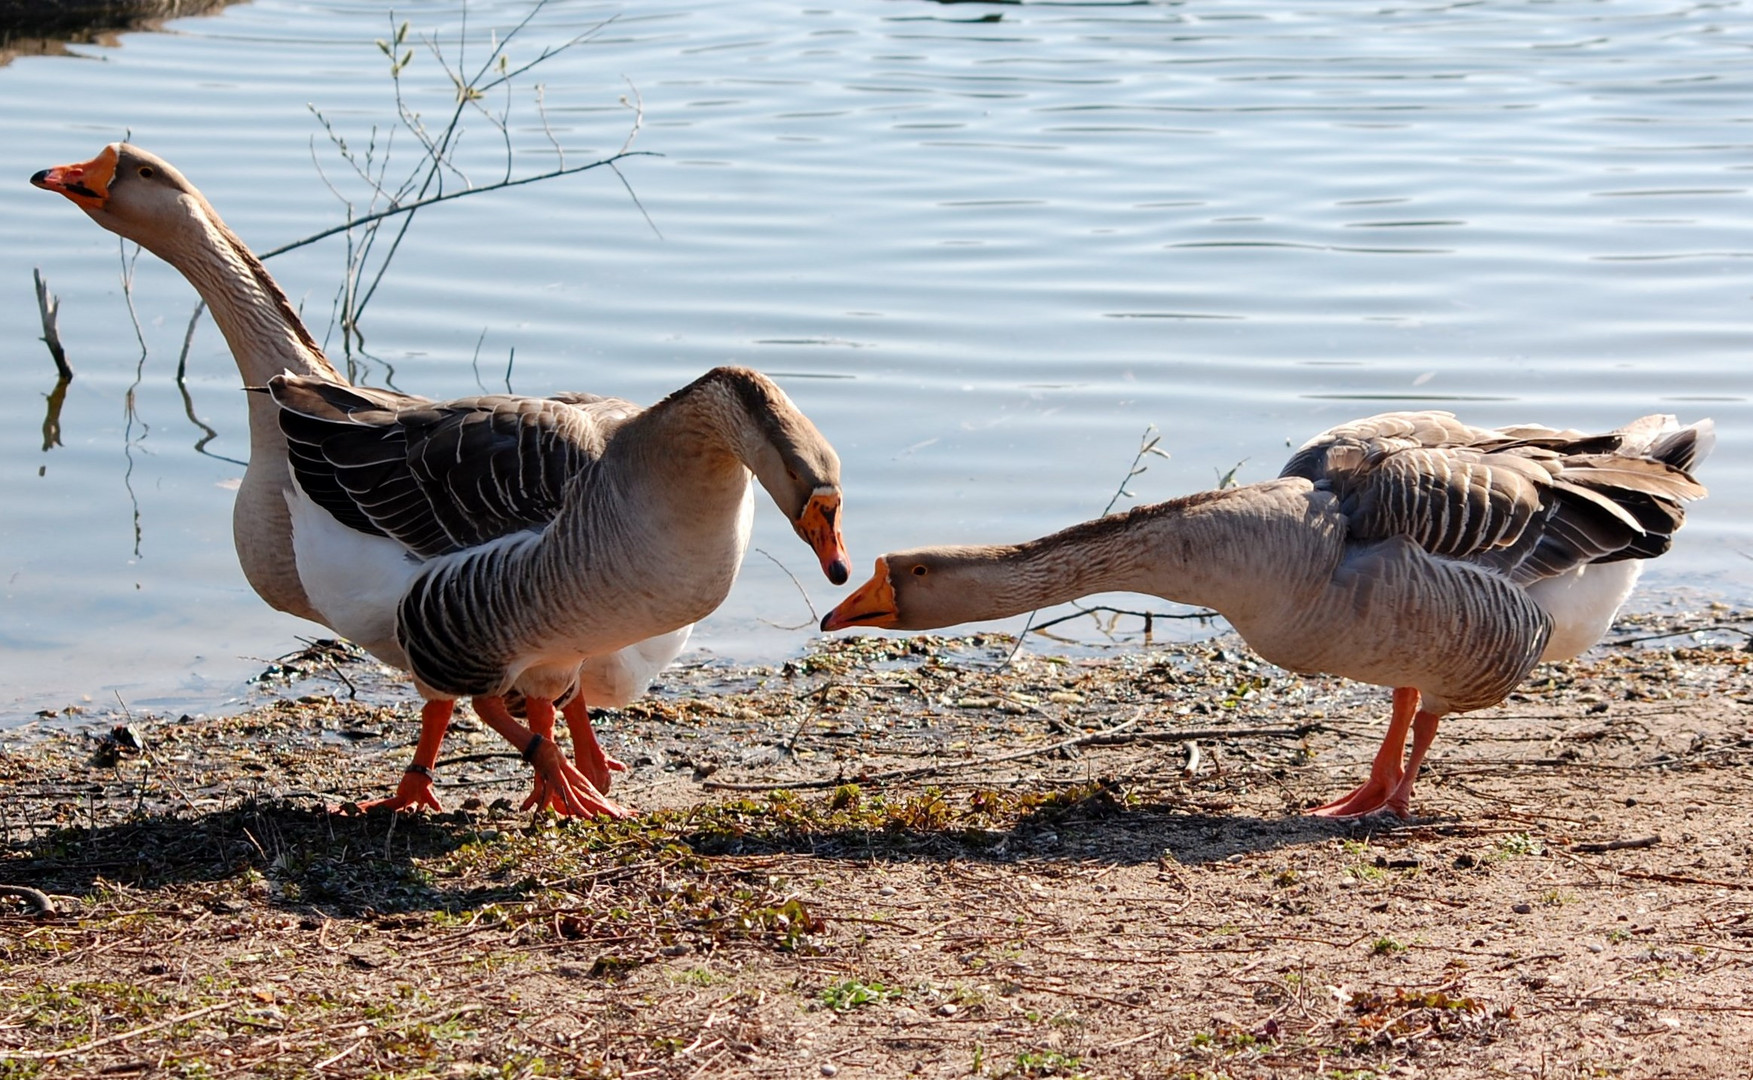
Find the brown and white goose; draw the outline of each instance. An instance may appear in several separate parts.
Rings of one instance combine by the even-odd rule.
[[[573,397],[567,401],[494,395],[442,403],[287,374],[269,380],[297,485],[290,501],[295,552],[302,584],[324,621],[383,660],[410,670],[427,701],[420,747],[404,784],[416,798],[435,757],[452,699],[471,695],[478,713],[538,766],[533,803],[568,813],[624,813],[603,795],[608,769],[579,698],[565,708],[576,744],[592,755],[573,769],[542,741],[553,729],[553,703],[571,690],[581,663],[670,633],[711,613],[727,595],[746,549],[753,509],[751,473],[818,555],[825,574],[838,585],[849,575],[839,525],[839,464],[833,449],[776,384],[757,372],[726,366],[712,371],[647,410],[613,399]],[[503,696],[515,688],[524,696],[533,732],[525,732],[506,711]]]
[[[1598,640],[1634,584],[1642,561],[1665,552],[1684,518],[1683,504],[1706,493],[1689,473],[1715,442],[1710,420],[1682,427],[1670,416],[1650,416],[1602,436],[1530,426],[1492,430],[1466,426],[1446,412],[1389,413],[1333,428],[1300,448],[1277,480],[1144,506],[1017,545],[920,548],[881,556],[874,576],[823,619],[824,631],[859,625],[918,630],[1004,617],[1098,592],[1132,590],[1214,609],[1265,659],[1296,672],[1333,674],[1395,688],[1392,720],[1366,783],[1311,813],[1356,817],[1384,810],[1408,817],[1414,780],[1443,715],[1497,704],[1541,660],[1573,657]],[[1409,760],[1401,761],[1409,728],[1414,738]]]
[[[101,226],[154,252],[182,273],[204,298],[230,349],[246,386],[262,386],[275,375],[286,373],[345,383],[298,317],[282,290],[241,240],[229,230],[204,196],[173,167],[147,150],[115,142],[90,161],[43,170],[31,177],[33,185],[65,195]],[[326,620],[305,592],[296,558],[288,499],[294,491],[276,404],[266,395],[249,395],[250,459],[233,507],[234,542],[245,577],[261,598],[280,610],[322,623]],[[594,657],[579,670],[580,697],[598,705],[622,705],[644,690],[651,677],[679,651],[688,634],[686,627],[608,655]],[[412,773],[385,806],[438,806],[424,777]],[[434,759],[444,725],[423,724],[420,755]],[[589,747],[574,746],[581,765],[589,765]],[[428,713],[449,710],[429,704]]]

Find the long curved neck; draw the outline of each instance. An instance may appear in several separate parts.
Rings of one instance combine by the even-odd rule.
[[[1286,503],[1261,484],[1250,488],[1202,493],[1092,521],[1020,545],[966,549],[967,563],[949,568],[953,582],[938,583],[963,608],[961,621],[1001,618],[1101,592],[1123,591],[1145,593],[1176,602],[1211,607],[1235,622],[1278,604],[1286,594],[1319,586],[1330,573],[1340,540],[1310,529],[1297,502]]]
[[[954,596],[954,618],[931,619],[934,625],[998,619],[1058,604],[1096,593],[1122,591],[1150,591],[1145,579],[1154,576],[1133,528],[1120,515],[1087,523],[1022,544],[942,549],[950,563],[938,570],[933,589]]]
[[[246,386],[260,386],[283,370],[344,382],[305,327],[286,296],[256,256],[207,206],[204,213],[195,215],[194,226],[148,246],[185,276],[205,301],[228,344]]]
[[[348,382],[328,361],[281,290],[260,262],[201,199],[190,228],[171,231],[146,245],[185,276],[203,298],[225,338],[245,386],[263,386],[270,377],[285,371]],[[291,523],[284,496],[291,486],[287,444],[279,427],[276,407],[267,394],[248,394],[250,461],[237,494],[233,515],[234,541],[245,576],[256,592],[275,608],[318,621],[322,620],[305,593],[296,569]]]

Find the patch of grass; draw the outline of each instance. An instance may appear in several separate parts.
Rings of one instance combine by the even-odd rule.
[[[1544,847],[1527,833],[1514,833],[1498,838],[1488,859],[1499,861],[1518,857],[1543,854]]]
[[[891,988],[878,981],[867,982],[855,979],[845,979],[826,988],[820,993],[820,1001],[827,1008],[842,1012],[872,1004],[878,1004],[902,996],[904,992],[898,988]]]
[[[1021,1051],[1016,1057],[1014,1067],[1006,1076],[1039,1077],[1060,1077],[1075,1078],[1084,1075],[1081,1071],[1082,1063],[1079,1057],[1054,1050]]]
[[[1387,876],[1387,871],[1370,863],[1359,863],[1347,868],[1349,873],[1358,880],[1372,882],[1384,880]]]
[[[1371,946],[1371,954],[1378,956],[1385,956],[1406,952],[1406,946],[1391,937],[1383,936],[1375,939]]]

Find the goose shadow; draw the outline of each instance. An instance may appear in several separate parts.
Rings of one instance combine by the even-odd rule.
[[[804,855],[814,858],[864,862],[958,861],[1002,865],[1156,865],[1167,859],[1192,868],[1255,854],[1308,847],[1336,839],[1368,836],[1385,826],[1381,819],[1340,820],[1299,815],[1276,817],[1213,813],[1170,802],[1122,803],[1111,786],[1098,782],[1064,797],[1052,797],[1003,825],[988,827],[947,816],[935,822],[931,795],[915,796],[880,828],[852,826],[824,829],[791,829],[757,822],[746,828],[725,827],[727,803],[686,836],[690,845],[703,855]]]
[[[1373,831],[1381,824],[1302,817],[1264,818],[1188,811],[1170,804],[1125,804],[1104,786],[1069,798],[1055,797],[989,827],[967,813],[915,795],[873,817],[836,817],[831,801],[737,800],[668,811],[621,823],[561,822],[468,813],[336,815],[320,807],[262,798],[203,813],[147,812],[110,825],[66,826],[0,849],[0,882],[60,895],[159,894],[227,913],[257,907],[342,918],[369,918],[397,912],[454,912],[537,899],[556,879],[621,871],[629,851],[670,852],[734,873],[752,857],[789,856],[854,864],[944,862],[1026,867],[1158,864],[1166,860],[1194,868],[1252,854],[1308,847]],[[563,851],[563,872],[549,854],[526,857],[531,837],[548,837],[548,852]],[[470,871],[434,873],[433,866],[461,861]]]

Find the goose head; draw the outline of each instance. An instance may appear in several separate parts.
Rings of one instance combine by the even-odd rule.
[[[977,547],[921,548],[886,554],[876,559],[873,575],[822,619],[821,630],[832,631],[859,625],[904,630],[927,630],[1011,614],[994,593],[1003,591],[1003,548]]]
[[[813,548],[825,576],[836,585],[844,584],[850,576],[850,563],[841,532],[840,517],[841,502],[840,461],[830,444],[776,383],[756,370],[736,366],[723,366],[713,369],[654,408],[655,413],[685,402],[699,426],[719,432],[727,449],[750,471],[791,523],[796,534]]]
[[[786,515],[797,535],[809,545],[817,556],[824,575],[835,585],[844,584],[850,577],[850,561],[841,530],[840,511],[842,502],[837,454],[800,412],[791,416],[776,417],[769,438],[761,441],[748,456],[748,465],[763,488]]]
[[[163,257],[176,238],[188,235],[192,227],[207,229],[218,219],[203,196],[179,171],[159,157],[128,143],[110,143],[92,160],[44,169],[31,176],[32,185],[64,195],[105,229],[127,238]]]

